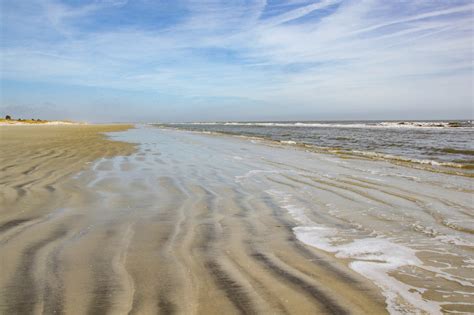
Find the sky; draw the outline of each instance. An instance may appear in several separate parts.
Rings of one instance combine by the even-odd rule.
[[[206,0],[198,1],[176,0],[0,0],[1,9],[0,70],[0,114],[23,118],[66,119],[94,122],[140,121],[144,122],[267,120],[431,119],[473,119],[473,81],[474,5],[472,1],[414,0],[309,1],[305,0]]]

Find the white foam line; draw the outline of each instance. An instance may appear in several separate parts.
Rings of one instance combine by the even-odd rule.
[[[385,128],[408,129],[414,128],[419,129],[442,129],[453,128],[450,122],[445,121],[441,122],[431,122],[401,121],[397,122],[392,121],[388,122],[360,123],[316,123],[318,122],[311,123],[297,122],[293,123],[263,122],[202,122],[180,123],[172,123],[167,125],[187,125],[232,126],[251,126],[274,127],[316,127],[339,128]],[[456,129],[463,128],[472,128],[472,122],[463,122],[465,126],[459,127],[455,127]]]
[[[416,266],[426,269],[416,255],[416,250],[394,242],[390,239],[382,237],[377,237],[357,239],[349,243],[334,245],[334,241],[338,240],[337,236],[338,230],[320,225],[312,221],[306,216],[304,208],[291,204],[291,195],[275,190],[268,190],[267,193],[276,198],[282,208],[285,208],[294,219],[304,225],[292,228],[298,240],[308,245],[334,254],[339,258],[348,258],[354,260],[349,264],[350,268],[369,279],[382,289],[382,294],[386,297],[387,310],[392,314],[418,313],[422,311],[432,314],[441,314],[440,303],[426,300],[421,296],[422,289],[412,287],[390,276],[389,272],[404,266]],[[432,270],[438,274],[440,270]]]

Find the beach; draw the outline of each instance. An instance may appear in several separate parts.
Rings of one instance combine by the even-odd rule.
[[[71,126],[0,126],[1,152],[0,269],[0,314],[56,313],[79,314],[240,314],[413,314],[474,313],[474,240],[473,183],[471,174],[439,172],[366,157],[317,152],[304,147],[256,138],[163,128],[147,125],[75,125]]]

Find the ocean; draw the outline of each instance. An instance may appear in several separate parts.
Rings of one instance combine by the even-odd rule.
[[[263,138],[291,145],[302,145],[315,150],[325,151],[407,162],[442,167],[461,169],[465,171],[474,170],[474,130],[472,126],[472,121],[464,120],[456,121],[313,121],[245,122],[214,122],[158,124],[162,126],[203,132],[222,133],[242,136]]]

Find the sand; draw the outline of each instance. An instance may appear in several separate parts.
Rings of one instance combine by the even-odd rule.
[[[129,129],[130,125],[73,125],[67,126],[6,126],[0,127],[0,141],[2,149],[0,155],[0,167],[2,174],[0,182],[2,186],[1,196],[2,208],[1,214],[3,221],[11,216],[18,218],[18,209],[28,216],[30,211],[40,214],[44,211],[49,212],[54,206],[51,202],[62,203],[65,196],[58,199],[59,193],[55,194],[53,199],[51,194],[57,190],[64,181],[84,168],[90,163],[101,157],[111,157],[119,154],[126,155],[132,153],[135,149],[133,144],[108,141],[102,132],[119,131]],[[42,202],[47,207],[41,207]]]
[[[439,242],[440,254],[421,249],[438,236],[459,237],[458,241],[468,241],[469,227],[461,215],[473,218],[468,202],[473,188],[468,179],[393,166],[387,163],[345,159],[239,138],[207,135],[145,127],[109,133],[110,140],[99,132],[125,130],[129,126],[64,126],[0,128],[2,147],[8,147],[0,155],[1,180],[0,249],[2,275],[0,279],[0,312],[7,314],[47,313],[148,314],[164,313],[203,314],[271,313],[278,314],[376,314],[410,311],[473,310],[468,298],[473,294],[468,273],[461,267],[472,254],[472,248],[464,244],[453,251],[454,244]],[[432,277],[441,271],[442,261],[457,268],[457,274],[447,273],[445,278],[423,281],[417,276]],[[436,224],[437,236],[425,236],[428,222]],[[437,285],[449,291],[457,290],[466,294],[443,296]],[[413,248],[402,238],[394,238],[402,231],[416,243]],[[436,201],[455,212],[448,223],[442,208]],[[465,279],[465,284],[448,280],[449,276]],[[424,264],[438,260],[431,269]],[[451,235],[443,229],[457,231]]]

